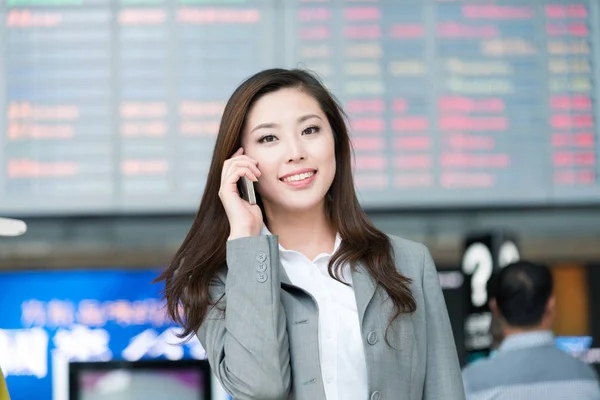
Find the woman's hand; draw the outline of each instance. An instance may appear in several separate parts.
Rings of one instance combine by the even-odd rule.
[[[230,159],[226,160],[223,166],[221,180],[221,185],[218,193],[227,215],[230,226],[230,233],[229,240],[249,236],[259,236],[263,222],[261,208],[257,205],[251,205],[246,201],[240,197],[237,186],[237,181],[244,176],[248,177],[251,181],[256,182],[261,174],[257,167],[257,161],[245,155],[242,147],[234,153]]]

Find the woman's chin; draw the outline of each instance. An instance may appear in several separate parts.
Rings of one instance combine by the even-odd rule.
[[[274,202],[264,201],[265,208],[289,213],[305,213],[314,210],[321,210],[325,201],[325,196],[308,196],[296,195],[294,198],[282,200]]]

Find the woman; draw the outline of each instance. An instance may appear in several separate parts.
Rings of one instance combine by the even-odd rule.
[[[358,202],[353,184],[350,140],[341,109],[320,82],[305,71],[273,69],[254,74],[235,91],[225,107],[205,189],[198,212],[187,237],[161,278],[166,280],[165,292],[170,316],[185,327],[184,337],[195,333],[206,350],[212,369],[227,392],[235,399],[379,400],[384,399],[464,399],[458,360],[445,304],[432,258],[423,245],[383,234],[370,223]],[[244,176],[255,182],[258,205],[251,205],[240,197],[235,183]]]

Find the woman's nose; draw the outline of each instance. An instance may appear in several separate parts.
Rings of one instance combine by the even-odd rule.
[[[302,145],[296,141],[291,141],[288,150],[288,162],[297,162],[306,158],[305,151]]]

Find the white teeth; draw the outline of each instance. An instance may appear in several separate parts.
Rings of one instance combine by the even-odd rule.
[[[283,181],[286,182],[293,182],[303,180],[308,178],[314,175],[314,172],[308,172],[300,174],[284,178]]]

